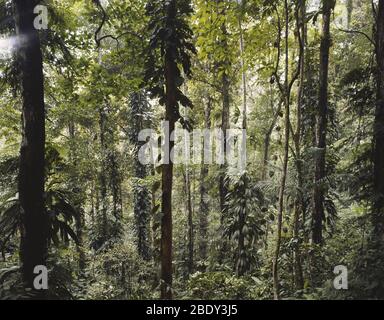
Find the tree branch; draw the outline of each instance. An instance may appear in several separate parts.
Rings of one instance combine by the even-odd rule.
[[[375,43],[371,37],[364,32],[356,30],[348,30],[340,28],[336,26],[336,27],[339,31],[344,32],[350,34],[356,34],[363,35],[371,44],[375,45]]]

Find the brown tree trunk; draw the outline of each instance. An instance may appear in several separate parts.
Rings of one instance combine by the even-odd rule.
[[[161,257],[161,299],[172,299],[172,230],[172,196],[173,174],[173,163],[169,162],[169,164],[163,164],[162,177],[162,214],[163,214],[161,222],[161,249],[160,253]],[[173,73],[168,69],[173,69],[172,60],[167,62],[167,77],[168,75],[167,82],[168,91],[167,95],[168,99],[173,99],[172,93],[173,85]],[[173,114],[169,101],[167,104],[166,119],[169,123],[169,131],[173,132],[175,128],[175,122],[173,119]],[[171,150],[174,146],[174,142],[168,141]]]
[[[169,132],[165,136],[167,140],[165,143],[168,144],[169,148],[164,156],[169,160],[167,164],[163,164],[162,177],[162,215],[163,213],[161,224],[161,299],[172,299],[173,295],[172,290],[172,225],[172,197],[173,175],[173,164],[170,158],[170,152],[174,147],[174,141],[171,142],[170,135],[175,129],[175,125],[176,121],[175,116],[175,110],[177,106],[176,94],[177,88],[176,80],[177,66],[171,52],[166,52],[165,57],[166,110],[165,119],[169,125]],[[168,7],[167,17],[169,21],[173,21],[176,15],[177,10],[175,1],[171,1]]]
[[[326,140],[327,134],[328,97],[328,84],[329,62],[329,55],[331,43],[330,24],[333,1],[329,0],[323,0],[323,15],[322,34],[320,50],[319,102],[316,117],[316,142],[317,154],[315,160],[315,172],[312,211],[312,240],[314,244],[321,244],[323,240],[322,230],[323,228],[323,222],[325,217],[324,208],[325,189],[324,185],[326,176],[326,152],[327,144]]]
[[[44,195],[45,138],[45,120],[44,87],[42,56],[38,32],[33,25],[35,16],[33,12],[35,1],[21,0],[14,0],[16,16],[16,30],[20,43],[18,58],[20,70],[22,97],[22,141],[20,153],[20,165],[18,186],[22,221],[21,234],[20,257],[22,276],[26,286],[32,288],[35,276],[33,272],[36,265],[46,265],[47,252],[48,218],[45,210]]]
[[[377,75],[377,100],[374,127],[374,194],[373,217],[374,233],[377,239],[382,241],[384,233],[384,0],[379,0],[377,14],[376,35],[375,39],[376,45]]]

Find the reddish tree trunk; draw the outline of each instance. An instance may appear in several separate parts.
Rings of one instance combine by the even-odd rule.
[[[170,158],[170,150],[172,150],[174,146],[174,142],[169,139],[171,134],[175,129],[175,125],[176,121],[175,117],[177,104],[176,95],[177,87],[176,83],[177,65],[171,52],[166,52],[165,59],[166,101],[166,112],[165,119],[169,124],[169,132],[168,137],[166,142],[169,146],[169,150],[166,150],[167,155],[163,155],[169,160],[167,164],[163,164],[162,177],[162,215],[163,213],[161,224],[161,299],[172,299],[172,238],[172,197],[173,175],[173,164]],[[176,2],[172,1],[168,8],[168,20],[172,22],[176,15]]]

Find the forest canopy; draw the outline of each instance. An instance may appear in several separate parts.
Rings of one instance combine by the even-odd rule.
[[[175,299],[182,300],[263,300],[384,299],[384,0],[0,0],[0,299],[128,300]]]

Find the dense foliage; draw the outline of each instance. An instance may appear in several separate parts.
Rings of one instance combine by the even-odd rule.
[[[48,28],[35,31],[23,39],[36,13],[20,14],[20,0],[0,0],[0,299],[156,299],[160,298],[200,299],[384,299],[384,147],[384,1],[330,0],[61,0],[30,1],[48,8]],[[140,162],[140,150],[149,142],[138,138],[143,129],[162,131],[165,119],[192,140],[194,129],[224,129],[246,129],[247,166],[237,174],[228,162],[206,164],[203,159],[173,165],[163,164],[164,154],[151,163]],[[28,258],[40,244],[40,259],[49,269],[49,290],[43,293],[30,289]],[[336,266],[345,266],[348,271],[348,290],[337,290],[334,285]],[[43,212],[27,206],[35,193],[42,200]],[[32,173],[43,180],[45,190],[38,192]],[[45,243],[29,241],[40,230]],[[36,70],[42,72],[43,82],[32,76]],[[156,137],[154,145],[160,147],[167,142]],[[39,128],[36,115],[38,110],[44,119]],[[31,222],[32,215],[41,219],[41,224]],[[45,151],[38,154],[38,144],[45,145]],[[28,61],[39,64],[28,70]],[[36,85],[44,90],[37,97]],[[37,132],[44,133],[44,140],[38,137]]]

